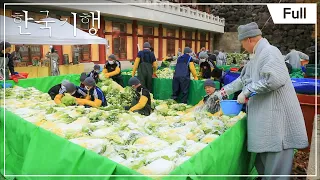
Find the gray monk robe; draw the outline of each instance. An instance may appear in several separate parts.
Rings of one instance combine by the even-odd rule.
[[[258,165],[256,166],[259,172],[259,163],[262,163],[265,169],[260,170],[259,174],[290,174],[291,168],[283,166],[291,166],[293,155],[293,149],[302,149],[308,147],[308,140],[303,116],[298,99],[290,78],[281,52],[275,47],[269,44],[267,40],[263,38],[256,45],[254,51],[254,56],[243,69],[239,78],[224,87],[227,94],[231,94],[242,89],[243,93],[247,98],[252,92],[256,92],[256,95],[250,98],[248,102],[247,123],[248,147],[248,151],[258,153],[257,160]],[[274,167],[280,164],[274,164],[280,161],[285,163],[280,166],[284,168],[267,169],[267,167]]]

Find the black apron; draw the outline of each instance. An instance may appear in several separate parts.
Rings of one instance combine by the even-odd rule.
[[[143,54],[141,58],[140,59],[140,63],[138,67],[138,78],[143,86],[147,88],[151,93],[152,91],[152,80],[153,70],[152,63],[152,59],[151,55],[152,53],[151,51],[149,52],[143,52]]]
[[[119,66],[120,70],[121,70],[121,68],[120,62],[116,61],[115,64],[111,64],[107,63],[105,66],[105,68],[106,68],[108,72],[112,72],[115,71],[116,67]],[[121,71],[120,71],[120,73],[116,75],[111,77],[112,80],[116,82],[123,87],[124,87],[123,79],[122,78]]]
[[[136,112],[142,115],[149,116],[151,113],[151,101],[149,98],[148,101],[144,108],[143,108],[139,110],[133,111]],[[133,99],[131,105],[131,107],[136,106],[134,105],[138,104],[139,101],[141,96],[142,96],[142,92],[143,88],[141,88],[140,92],[137,91],[135,92],[136,94]]]

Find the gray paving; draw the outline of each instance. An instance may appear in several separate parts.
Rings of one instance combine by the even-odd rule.
[[[319,163],[320,155],[319,150],[320,150],[319,146],[320,142],[320,115],[317,115],[315,121],[317,121],[317,135],[315,131],[313,131],[311,146],[309,158],[308,168],[307,173],[309,175],[315,175],[316,173],[316,164],[317,162],[317,176],[315,177],[309,177],[306,179],[311,180],[319,180],[320,178],[320,174],[319,176],[320,171],[320,167]],[[315,150],[315,136],[317,136],[317,151],[316,153]],[[317,152],[317,161],[316,161],[315,156]]]

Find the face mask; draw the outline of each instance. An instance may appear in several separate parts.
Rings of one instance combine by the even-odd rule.
[[[73,93],[69,93],[72,95],[73,95],[77,92],[75,90]]]
[[[89,90],[91,89],[87,86],[85,86],[86,91],[87,90]]]
[[[206,61],[206,59],[200,59],[200,63],[202,63]]]
[[[113,59],[112,61],[109,61],[109,64],[113,65],[114,63]]]
[[[101,71],[99,70],[95,70],[96,73],[99,73]]]

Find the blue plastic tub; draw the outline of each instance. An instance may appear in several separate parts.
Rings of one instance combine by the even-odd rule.
[[[236,116],[241,112],[243,105],[244,104],[240,104],[235,100],[224,100],[220,102],[221,109],[224,115],[231,116]]]
[[[1,83],[1,87],[4,88],[8,88],[12,87],[12,84],[10,83]]]
[[[307,78],[293,78],[291,79],[296,92],[296,93],[301,94],[305,94],[314,95],[315,93],[316,87],[317,89],[317,94],[320,94],[320,80],[317,80],[317,87],[316,85],[316,81],[315,79]]]

